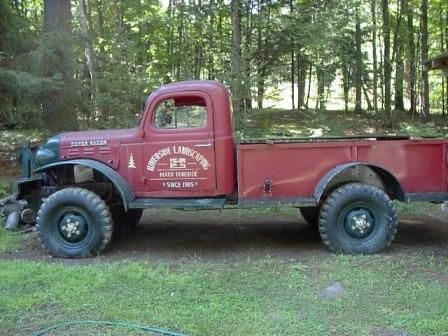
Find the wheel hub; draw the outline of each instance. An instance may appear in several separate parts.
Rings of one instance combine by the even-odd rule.
[[[345,227],[347,234],[353,238],[360,239],[366,238],[372,231],[375,225],[375,219],[371,212],[367,209],[363,208],[356,208],[358,209],[353,209],[346,214],[344,222],[345,222]]]
[[[354,230],[358,229],[362,233],[366,228],[371,226],[370,221],[369,223],[366,219],[367,217],[366,215],[362,215],[359,218],[355,216],[352,219],[353,223],[354,221],[354,226],[352,226],[353,231]]]
[[[58,224],[58,228],[59,232],[66,241],[71,242],[78,242],[82,240],[86,236],[87,232],[87,224],[85,220],[82,216],[70,213],[63,216]]]

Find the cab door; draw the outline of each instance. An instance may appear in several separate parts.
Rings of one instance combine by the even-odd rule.
[[[215,146],[214,142],[212,104],[208,95],[199,91],[183,91],[159,96],[150,106],[151,119],[146,120],[145,131],[145,139],[143,145],[144,179],[148,196],[153,197],[193,197],[213,195],[216,191],[215,154]]]

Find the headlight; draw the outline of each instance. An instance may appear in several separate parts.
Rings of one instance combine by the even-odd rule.
[[[36,155],[36,160],[37,164],[41,167],[57,161],[57,155],[52,150],[40,147],[37,152]]]
[[[59,159],[59,141],[62,134],[57,135],[52,137],[48,139],[46,143],[39,148],[36,154],[36,159],[37,165],[41,167],[58,161]]]

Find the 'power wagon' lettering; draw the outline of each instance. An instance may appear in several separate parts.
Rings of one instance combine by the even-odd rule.
[[[107,145],[107,140],[87,140],[83,141],[72,141],[70,144],[71,147],[88,146],[96,146]]]

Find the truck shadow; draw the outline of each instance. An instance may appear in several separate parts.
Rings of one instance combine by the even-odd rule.
[[[226,260],[254,258],[268,256],[276,256],[284,258],[319,255],[332,255],[321,242],[318,232],[301,218],[296,211],[277,211],[270,213],[264,210],[260,212],[235,210],[217,211],[201,211],[147,210],[135,232],[118,236],[105,254],[110,258],[129,256],[138,258],[143,256],[169,260],[197,258],[203,260]],[[387,253],[416,252],[424,251],[448,254],[448,225],[441,220],[423,216],[416,218],[407,218],[400,220],[399,227],[396,239]]]
[[[437,218],[426,215],[422,215],[412,218],[408,217],[400,219],[397,234],[393,244],[392,245],[392,251],[397,251],[401,252],[408,251],[420,251],[440,253],[448,256],[448,221],[445,219]]]

